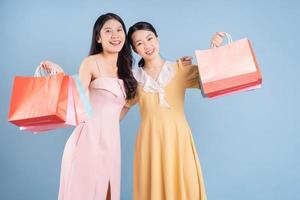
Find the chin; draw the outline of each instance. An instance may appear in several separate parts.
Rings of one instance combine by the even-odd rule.
[[[158,54],[154,54],[152,55],[145,55],[144,59],[147,60],[151,60],[157,58]]]

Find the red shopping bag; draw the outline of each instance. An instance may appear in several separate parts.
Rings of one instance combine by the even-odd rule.
[[[73,95],[75,88],[73,81],[71,77],[69,77],[68,86],[67,108],[66,117],[64,122],[54,123],[49,123],[47,122],[34,125],[26,126],[22,126],[21,125],[20,130],[25,131],[31,131],[37,133],[52,130],[58,128],[60,128],[74,126],[78,125],[78,121],[76,116],[74,99],[74,95]]]
[[[26,77],[16,76],[14,80],[13,88],[12,92],[9,112],[8,117],[8,121],[18,126],[27,126],[39,124],[44,123],[57,123],[62,122],[66,119],[68,90],[67,91],[69,77],[61,73],[53,76],[41,77]]]
[[[199,72],[201,85],[204,93],[208,98],[211,98],[230,94],[243,91],[259,88],[262,82],[262,78],[250,41],[246,38],[232,42],[231,36],[227,33],[225,33],[229,40],[229,44],[219,47],[206,50],[197,50],[195,51]]]
[[[20,130],[25,131],[31,131],[35,133],[39,133],[59,128],[74,126],[78,125],[80,123],[84,122],[88,120],[88,118],[92,116],[92,109],[88,99],[87,96],[84,95],[81,83],[80,82],[78,76],[74,75],[75,76],[69,76],[68,91],[67,109],[66,118],[64,122],[54,123],[50,123],[46,122],[29,126],[22,126],[21,125]]]

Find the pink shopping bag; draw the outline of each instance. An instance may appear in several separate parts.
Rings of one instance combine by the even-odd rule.
[[[227,33],[225,33],[229,40],[229,44],[219,47],[206,50],[197,50],[195,51],[199,72],[201,85],[204,93],[208,98],[211,98],[230,94],[254,89],[261,88],[262,78],[250,41],[246,38],[232,42],[231,36]]]

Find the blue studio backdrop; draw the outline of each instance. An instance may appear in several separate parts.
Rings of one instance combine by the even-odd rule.
[[[211,100],[203,98],[199,90],[190,90],[186,93],[185,110],[192,132],[204,175],[208,200],[300,200],[300,161],[299,157],[300,147],[300,105],[299,63],[300,1],[261,0],[243,1],[234,0],[222,1],[206,1],[202,0],[180,1],[105,0],[89,1],[33,1],[0,0],[0,87],[1,97],[0,110],[0,200],[57,200],[61,159],[65,143],[72,132],[72,128],[55,130],[39,135],[19,131],[17,127],[7,122],[7,117],[14,75],[33,75],[35,68],[41,60],[48,59],[60,64],[68,74],[76,74],[81,61],[88,55],[91,39],[93,25],[98,16],[107,12],[115,12],[123,18],[127,27],[138,21],[150,21],[157,29],[161,44],[161,54],[165,59],[174,60],[185,55],[194,55],[195,49],[209,49],[211,36],[217,31],[225,31],[230,33],[234,40],[246,37],[251,40],[263,77],[262,89],[240,93]],[[121,200],[132,200],[133,183],[133,158],[135,138],[139,123],[139,114],[136,105],[121,123],[122,153],[122,177]]]

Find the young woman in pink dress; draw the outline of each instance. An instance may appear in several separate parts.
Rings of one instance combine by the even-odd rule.
[[[129,44],[126,39],[126,29],[124,23],[120,17],[110,12],[99,17],[95,23],[93,30],[92,42],[89,56],[84,59],[80,67],[79,72],[80,80],[88,94],[93,110],[93,116],[85,122],[77,126],[67,142],[65,148],[62,161],[59,194],[58,200],[103,200],[107,199],[120,200],[120,176],[121,178],[120,139],[119,121],[121,111],[126,101],[134,97],[136,89],[137,83],[132,74],[132,56]],[[46,62],[45,65],[52,65]]]

